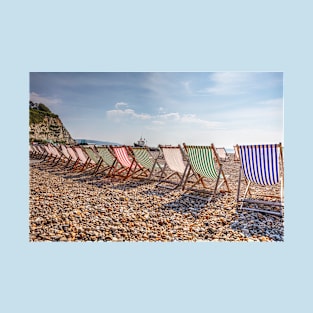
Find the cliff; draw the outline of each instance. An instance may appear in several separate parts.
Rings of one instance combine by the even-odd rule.
[[[40,142],[49,142],[69,144],[75,144],[75,140],[73,140],[70,134],[64,126],[59,116],[51,112],[44,104],[40,104],[34,103],[30,101],[29,106],[29,139],[32,143],[33,141]]]

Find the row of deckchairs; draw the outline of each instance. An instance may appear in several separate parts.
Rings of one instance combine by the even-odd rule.
[[[212,201],[218,192],[230,192],[229,184],[220,159],[220,155],[214,145],[206,146],[195,146],[183,144],[183,146],[167,146],[159,145],[158,155],[153,156],[148,147],[112,146],[71,146],[46,144],[48,145],[30,145],[30,152],[33,157],[38,157],[54,166],[63,166],[73,171],[92,171],[92,174],[104,174],[108,177],[118,177],[123,180],[134,178],[153,180],[157,182],[156,186],[162,188],[176,189],[181,188],[186,196]],[[266,213],[281,215],[281,211],[263,210],[264,205],[283,208],[283,163],[282,144],[264,145],[235,145],[235,155],[239,158],[240,166],[237,194],[237,201],[240,205],[239,209],[244,209]],[[266,192],[259,195],[253,195],[253,184],[266,189],[270,186],[281,185],[279,195],[270,195]],[[245,182],[246,188],[243,196],[240,196],[243,182]]]

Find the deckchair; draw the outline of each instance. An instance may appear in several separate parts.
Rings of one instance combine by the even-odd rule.
[[[94,168],[98,165],[91,159],[90,159],[88,155],[81,146],[73,146],[73,148],[77,154],[77,155],[79,159],[79,166],[75,168],[77,169],[81,172],[85,170],[89,170]]]
[[[227,151],[226,153],[226,149],[223,147],[221,148],[215,148],[216,151],[218,155],[220,160],[223,161],[227,161],[229,157]]]
[[[230,192],[230,190],[227,179],[226,175],[225,175],[216,150],[213,143],[209,146],[193,146],[184,144],[183,145],[186,152],[189,160],[190,166],[185,179],[183,186],[183,190],[189,191],[193,191],[198,193],[211,194],[212,196],[208,198],[205,198],[201,196],[193,195],[188,195],[188,196],[196,198],[208,200],[209,202],[215,197],[218,190],[220,190],[220,187],[225,184],[227,190],[225,191]],[[190,176],[191,172],[195,177],[195,181],[192,181]],[[195,188],[197,185],[201,185],[201,189]]]
[[[145,168],[140,165],[132,155],[127,146],[110,146],[111,149],[113,153],[116,158],[116,163],[114,167],[113,174],[115,176],[119,176],[126,180],[131,177],[133,178],[137,178],[139,177],[139,173],[144,174],[146,178],[148,176],[146,172],[145,173]],[[117,168],[117,166],[120,166],[120,169]]]
[[[113,176],[114,174],[114,170],[118,170],[120,166],[117,164],[117,160],[110,148],[111,147],[107,146],[103,145],[104,146],[97,146],[96,148],[99,155],[101,157],[103,169],[101,172],[102,173],[106,172],[104,171],[108,171],[106,174],[106,176]]]
[[[63,156],[60,152],[55,146],[50,143],[43,145],[43,147],[46,151],[46,156],[43,160],[43,162],[46,162],[53,166],[57,165],[62,158]]]
[[[240,161],[239,153],[238,148],[237,146],[234,146],[234,161]]]
[[[159,151],[158,155],[154,158],[152,155],[148,147],[144,146],[146,147],[129,147],[130,153],[131,151],[135,159],[146,171],[149,175],[147,180],[151,180],[153,175],[156,178],[160,178],[161,173],[162,171],[162,167],[159,163],[158,161]]]
[[[70,164],[73,167],[76,162],[78,162],[78,158],[75,152],[71,147],[64,144],[61,144],[60,147],[60,149],[67,159],[67,161],[65,165],[64,164],[64,168],[67,168]]]
[[[102,158],[101,157],[96,150],[96,148],[94,147],[88,146],[84,146],[83,149],[86,153],[90,159],[95,164],[95,168],[93,172],[93,174],[97,173],[97,172],[101,166],[103,162]]]
[[[283,174],[283,155],[281,142],[280,144],[249,145],[237,145],[235,149],[238,149],[240,160],[240,168],[237,195],[237,204],[241,203],[239,210],[240,209],[254,211],[282,216],[283,198],[283,185],[284,181]],[[242,197],[240,197],[242,174],[246,183],[246,188]],[[253,208],[244,205],[246,204],[253,205]],[[279,208],[279,211],[273,209],[274,207]],[[269,192],[273,192],[273,194],[269,194]]]
[[[189,165],[185,160],[184,153],[180,145],[176,146],[169,146],[159,145],[161,152],[165,162],[165,164],[162,170],[160,179],[156,186],[167,188],[173,190],[179,187],[181,187],[187,170]],[[168,186],[172,184],[172,187]]]

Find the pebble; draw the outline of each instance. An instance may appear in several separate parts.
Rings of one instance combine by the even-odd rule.
[[[155,182],[149,182],[137,180],[122,182],[111,180],[102,176],[89,175],[85,173],[71,173],[64,169],[50,166],[39,162],[30,160],[29,199],[29,241],[111,241],[115,242],[134,241],[228,241],[244,241],[251,242],[284,241],[284,218],[271,215],[247,211],[237,212],[236,194],[239,169],[238,162],[228,161],[223,163],[224,171],[230,174],[229,183],[232,193],[221,193],[215,200],[209,203],[204,201],[182,196],[182,192],[178,190],[172,191],[165,191],[157,187]]]

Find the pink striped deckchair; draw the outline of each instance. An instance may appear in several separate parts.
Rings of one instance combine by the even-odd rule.
[[[205,198],[200,196],[194,195],[185,195],[196,198],[203,199],[210,201],[214,198],[217,192],[224,183],[226,187],[226,192],[230,192],[230,190],[227,179],[226,175],[225,175],[216,150],[213,144],[209,146],[197,146],[183,144],[186,151],[190,165],[189,169],[186,176],[182,190],[193,191],[198,193],[211,194],[213,195]],[[195,182],[190,179],[193,175],[195,178]],[[201,188],[196,189],[194,188],[200,184]],[[192,173],[192,176],[189,174]]]
[[[62,159],[62,155],[56,147],[50,143],[43,145],[43,147],[46,151],[47,155],[46,156],[43,160],[43,161],[48,163],[51,165],[57,165],[60,160]]]
[[[88,155],[81,146],[73,146],[73,148],[75,151],[78,157],[79,161],[79,165],[74,169],[77,170],[81,172],[87,169],[88,170],[95,168],[98,165],[91,159],[90,159]]]
[[[121,176],[125,180],[131,177],[133,178],[137,178],[139,177],[139,173],[143,173],[146,177],[147,175],[144,169],[135,159],[132,155],[127,146],[110,146],[110,148],[116,158],[116,162],[113,170],[112,175],[117,176]],[[122,168],[118,169],[118,167],[119,166]]]
[[[159,145],[161,152],[165,162],[165,164],[163,167],[161,175],[157,186],[173,190],[183,185],[184,178],[189,165],[185,158],[184,153],[180,145],[176,146],[169,146]],[[172,187],[168,186],[172,184]]]
[[[240,159],[240,170],[237,194],[237,203],[241,202],[240,209],[245,209],[247,210],[278,215],[282,215],[281,208],[284,206],[283,201],[283,156],[281,143],[277,144],[251,145],[237,145],[236,148],[238,151]],[[242,174],[246,182],[246,188],[243,196],[240,198],[241,176]],[[259,209],[259,205],[273,207],[279,207],[281,211],[267,210]],[[275,186],[281,187],[273,194],[269,194],[268,190],[275,189]],[[244,204],[250,204],[254,205],[254,208],[244,206]],[[256,186],[254,192],[252,192],[252,187]]]

